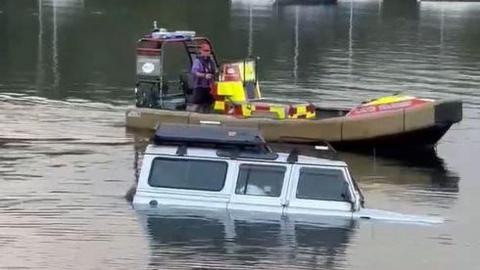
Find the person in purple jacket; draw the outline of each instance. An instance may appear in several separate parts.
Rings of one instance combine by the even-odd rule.
[[[210,111],[211,104],[213,103],[213,99],[210,93],[211,86],[214,82],[215,70],[215,64],[211,56],[211,50],[209,44],[203,42],[200,46],[200,54],[194,61],[192,65],[191,72],[193,76],[194,80],[194,85],[193,94],[191,102],[187,108],[188,111],[193,111],[207,113]]]

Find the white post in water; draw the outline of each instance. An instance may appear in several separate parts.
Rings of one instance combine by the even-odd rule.
[[[349,64],[349,70],[350,76],[352,73],[352,67],[353,49],[353,18],[354,4],[354,0],[351,0],[350,3],[350,9],[349,28],[349,49],[348,47],[349,54],[349,58],[348,56],[349,61],[348,66]]]
[[[253,48],[253,10],[252,5],[253,4],[249,3],[249,24],[248,43],[248,47],[247,56],[250,57],[252,56]]]
[[[440,51],[441,55],[443,53],[444,37],[444,3],[440,3],[441,5],[441,12],[440,31]]]
[[[55,89],[58,87],[59,83],[59,78],[60,78],[58,66],[58,46],[57,41],[58,43],[57,30],[57,2],[53,0],[53,21],[52,52],[52,62],[53,84],[53,88]]]
[[[293,68],[294,84],[298,83],[297,82],[298,72],[298,67],[299,47],[299,6],[295,6],[295,18],[294,33],[295,37],[294,48]]]
[[[41,84],[42,84],[44,79],[43,58],[43,38],[44,34],[43,25],[43,9],[42,5],[43,5],[42,0],[39,0],[38,5],[38,31],[37,52],[38,50],[37,57],[37,70],[36,79],[37,87],[40,88]]]

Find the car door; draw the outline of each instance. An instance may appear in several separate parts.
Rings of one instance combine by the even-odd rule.
[[[292,166],[290,164],[247,162],[238,161],[237,168],[236,180],[228,206],[229,209],[234,210],[259,211],[264,212],[282,214],[285,203],[285,198]]]
[[[288,215],[319,215],[342,216],[352,216],[352,193],[353,195],[345,167],[333,166],[310,166],[297,164],[293,166],[289,188],[285,203],[287,206],[285,210]]]

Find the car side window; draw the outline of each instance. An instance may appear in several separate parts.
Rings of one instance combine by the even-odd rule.
[[[283,185],[286,168],[285,166],[265,165],[242,164],[240,167],[235,192],[236,194],[261,196],[278,197],[280,196]]]
[[[321,200],[342,201],[350,201],[350,195],[348,182],[346,180],[342,170],[338,169],[320,168],[309,168],[305,167],[300,169],[300,173],[296,193],[296,198],[301,199]]]
[[[149,185],[154,187],[199,190],[212,191],[219,191],[223,189],[226,178],[228,163],[221,161],[199,160],[162,158],[155,158],[152,163],[150,175],[148,181]]]

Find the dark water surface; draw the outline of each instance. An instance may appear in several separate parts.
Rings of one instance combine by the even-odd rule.
[[[52,0],[34,1],[0,0],[0,269],[169,269],[173,268],[338,269],[478,269],[480,245],[478,230],[480,215],[478,210],[480,134],[480,3],[445,3],[390,0],[339,1],[337,5],[280,5],[271,1],[181,0]],[[418,96],[437,98],[461,98],[464,102],[464,121],[452,128],[440,142],[435,153],[395,157],[342,153],[366,194],[368,206],[414,214],[437,215],[447,218],[444,225],[428,226],[322,219],[316,224],[295,220],[274,220],[235,213],[201,212],[142,213],[133,210],[123,196],[136,180],[137,167],[145,147],[145,135],[124,130],[124,109],[132,104],[135,66],[134,48],[136,39],[151,26],[153,20],[170,29],[191,29],[210,37],[220,58],[239,58],[252,54],[261,56],[260,73],[264,95],[292,99],[308,99],[326,105],[352,106],[367,98],[399,91]]]

